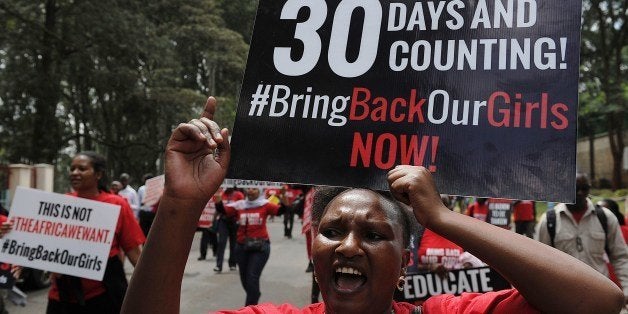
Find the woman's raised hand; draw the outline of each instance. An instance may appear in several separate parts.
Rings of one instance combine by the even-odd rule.
[[[427,227],[438,212],[443,210],[448,211],[442,202],[430,172],[426,168],[422,167],[404,165],[400,165],[389,171],[388,176],[388,180],[391,192],[397,200],[411,206],[415,216],[420,224]]]
[[[167,144],[165,154],[165,181],[164,194],[175,197],[181,200],[202,200],[206,201],[210,199],[223,181],[226,174],[230,158],[229,132],[226,128],[221,130],[217,123],[212,120],[215,112],[217,103],[215,98],[209,96],[201,117],[179,125],[173,132]]]

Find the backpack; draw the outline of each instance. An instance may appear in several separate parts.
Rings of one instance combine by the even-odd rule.
[[[556,213],[554,209],[548,209],[546,213],[547,225],[548,232],[550,236],[550,243],[552,247],[556,247],[554,241],[556,230]],[[608,256],[610,256],[608,242],[608,225],[607,218],[603,210],[600,206],[596,204],[595,207],[596,216],[597,216],[601,224],[605,234],[605,245],[604,249]]]

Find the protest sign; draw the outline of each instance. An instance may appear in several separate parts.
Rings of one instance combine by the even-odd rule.
[[[146,191],[145,196],[143,200],[143,206],[153,206],[158,202],[162,195],[164,187],[165,181],[165,175],[160,175],[155,177],[154,177],[145,181]]]
[[[202,212],[197,225],[198,228],[211,228],[213,223],[214,217],[216,212],[216,208],[213,197],[206,205]]]
[[[8,263],[96,280],[102,280],[106,266],[121,206],[27,188],[18,187],[12,203],[9,218],[13,223],[13,229],[1,239],[0,261]]]
[[[436,273],[430,272],[410,274],[405,277],[406,280],[402,291],[395,291],[395,300],[413,303],[427,299],[432,296],[444,294],[450,294],[459,295],[465,292],[479,292],[479,293],[509,289],[511,286],[506,279],[489,267],[480,267],[455,270],[450,270],[442,275]]]
[[[575,159],[581,2],[522,0],[435,1],[311,0],[260,1],[233,133],[230,178],[387,189],[386,173],[397,164],[423,165],[431,171],[441,192],[457,195],[469,195],[568,202],[575,199]]]
[[[504,199],[488,199],[488,213],[487,222],[494,225],[508,229],[510,228],[511,221],[512,207],[512,202],[508,200]]]
[[[260,181],[254,180],[250,180],[232,179],[226,178],[221,185],[221,187],[226,188],[231,188],[235,187],[240,188],[257,188],[266,189],[275,188],[279,189],[284,184],[277,182]]]

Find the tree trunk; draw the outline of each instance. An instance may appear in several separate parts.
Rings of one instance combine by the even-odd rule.
[[[589,143],[589,161],[590,177],[590,181],[592,184],[597,185],[596,182],[595,160],[595,149],[594,145],[595,139],[594,133],[592,129],[589,129],[589,133],[588,137]]]
[[[45,4],[45,12],[44,31],[42,31],[42,36],[41,49],[37,52],[41,57],[41,61],[37,64],[38,84],[32,87],[32,93],[35,100],[35,107],[36,111],[33,123],[33,136],[31,153],[29,157],[32,162],[51,162],[57,157],[57,153],[60,146],[59,140],[61,133],[60,126],[57,120],[56,113],[56,109],[60,94],[58,74],[55,68],[55,52],[56,50],[55,39],[50,35],[55,33],[56,23],[56,10],[57,12],[56,0],[47,0]]]
[[[622,188],[622,170],[623,152],[625,147],[623,137],[623,116],[621,112],[612,112],[607,115],[609,143],[610,143],[611,153],[613,159],[612,182],[612,189],[615,190]]]

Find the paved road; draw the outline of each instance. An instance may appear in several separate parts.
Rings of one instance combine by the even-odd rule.
[[[305,247],[305,239],[300,233],[300,223],[296,221],[292,239],[283,239],[283,230],[282,217],[277,217],[274,222],[269,222],[269,231],[271,235],[271,255],[262,275],[261,284],[262,297],[259,302],[270,302],[278,304],[289,302],[298,306],[303,306],[309,303],[310,296],[311,273],[305,273],[307,262]],[[215,265],[215,258],[203,261],[198,261],[199,251],[200,233],[196,233],[184,275],[182,288],[181,313],[204,313],[220,309],[235,309],[241,307],[244,303],[245,295],[240,283],[237,271],[228,271],[226,260],[223,269],[227,270],[220,274],[215,274],[212,269]],[[47,290],[43,290],[28,292],[28,304],[24,307],[17,307],[12,304],[7,305],[10,314],[45,313]],[[127,274],[131,276],[132,268],[126,263]]]

